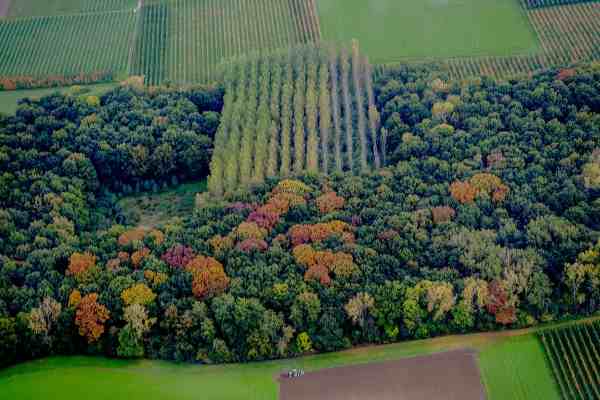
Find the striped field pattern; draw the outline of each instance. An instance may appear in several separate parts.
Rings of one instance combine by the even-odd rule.
[[[135,73],[146,76],[146,83],[157,84],[165,81],[180,83],[206,82],[218,76],[217,67],[223,60],[261,50],[272,50],[300,44],[318,41],[320,37],[318,18],[316,14],[314,0],[164,0],[147,2],[143,8],[140,38],[136,51]]]
[[[555,378],[560,388],[563,398],[567,400],[577,400],[600,399],[600,323],[596,322],[570,326],[566,328],[553,329],[540,332],[539,336],[543,344]]]
[[[65,76],[98,72],[123,73],[127,71],[130,60],[130,48],[132,44],[136,17],[136,13],[132,10],[69,15],[10,19],[0,22],[0,76]]]
[[[42,0],[13,0],[8,2],[10,6],[8,12],[8,17],[52,16],[94,12],[124,10],[130,10],[136,7],[139,0]]]
[[[508,57],[480,57],[452,59],[444,62],[453,78],[466,78],[472,76],[484,75],[498,77],[525,74],[550,67],[588,61],[600,60],[600,2],[580,2],[582,3],[540,8],[527,10],[528,18],[540,41],[542,49],[541,53],[532,55],[519,55]]]

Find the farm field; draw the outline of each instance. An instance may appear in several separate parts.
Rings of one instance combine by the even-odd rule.
[[[0,0],[0,18],[2,18],[8,15],[9,4],[9,0]]]
[[[294,378],[280,378],[280,400],[299,400],[308,399],[339,400],[357,398],[385,400],[401,399],[422,400],[442,398],[448,400],[481,400],[485,394],[481,382],[475,352],[462,350],[439,353],[425,356],[406,358],[401,360],[325,369],[313,372],[309,372],[302,376]]]
[[[110,10],[121,10],[135,7],[138,0],[46,0],[42,1],[36,0],[11,0],[9,9],[8,16],[13,17],[42,16],[53,15],[72,14],[82,12],[90,12]]]
[[[463,78],[482,74],[495,77],[524,74],[537,70],[584,61],[600,60],[600,2],[581,2],[577,4],[571,4],[549,7],[534,8],[526,11],[527,16],[540,41],[541,52],[531,55],[516,55],[505,57],[478,57],[450,59],[445,62],[453,78]]]
[[[135,11],[121,11],[92,14],[83,14],[64,16],[38,17],[0,21],[0,75],[5,77],[26,76],[38,77],[43,76],[65,76],[96,73],[96,72],[127,73],[130,59],[130,47],[133,37],[135,22]]]
[[[535,329],[458,335],[379,346],[372,346],[344,351],[292,359],[254,363],[205,366],[172,364],[168,362],[143,360],[130,361],[85,357],[54,357],[18,365],[0,372],[0,392],[14,400],[23,400],[60,397],[65,400],[84,398],[94,400],[122,397],[126,395],[131,400],[152,398],[158,400],[171,399],[176,387],[177,399],[197,399],[199,392],[208,398],[223,400],[276,400],[278,395],[278,384],[275,378],[280,372],[293,368],[302,368],[307,372],[336,367],[386,361],[468,348],[480,351],[479,364],[488,399],[558,399],[558,388],[554,389],[549,365],[545,364],[541,345],[535,335]],[[525,397],[532,390],[544,397]],[[525,378],[515,381],[514,372]],[[530,386],[528,379],[537,384]],[[97,386],[98,382],[111,383]],[[507,370],[509,364],[514,371]]]
[[[543,331],[539,335],[551,365],[553,374],[560,387],[563,399],[585,399],[600,398],[600,324],[594,324],[582,324],[574,326]]]
[[[165,81],[179,83],[202,82],[214,79],[218,76],[217,67],[222,60],[261,50],[271,50],[319,40],[319,28],[313,1],[287,0],[261,0],[249,2],[240,0],[154,0],[144,5],[141,23],[141,32],[136,51],[136,74],[145,75],[147,83],[156,84]]]
[[[535,335],[524,335],[510,338],[500,343],[484,348],[479,354],[479,363],[484,383],[487,389],[488,400],[560,400],[561,398],[556,382],[554,381],[541,344]]]
[[[10,114],[15,112],[18,106],[18,100],[26,98],[38,98],[49,95],[56,92],[63,93],[71,93],[74,87],[62,87],[58,88],[52,88],[11,91],[0,91],[0,113]],[[85,96],[94,95],[98,96],[115,87],[116,83],[104,83],[106,84],[101,84],[81,86],[75,86],[80,90],[84,90],[81,94]]]
[[[438,58],[468,56],[529,54],[540,50],[534,30],[530,27],[518,0],[497,1],[493,0],[412,0],[403,1],[391,0],[378,0],[365,2],[361,0],[321,0],[317,2],[321,24],[322,36],[324,40],[348,43],[352,39],[358,39],[365,53],[373,63],[387,63],[413,58]],[[340,13],[339,9],[344,9],[344,14]]]

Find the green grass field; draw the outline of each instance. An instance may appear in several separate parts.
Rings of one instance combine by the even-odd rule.
[[[143,399],[246,400],[277,400],[278,386],[274,378],[279,372],[292,368],[302,368],[308,371],[338,366],[399,359],[405,357],[463,348],[479,349],[482,378],[490,400],[535,399],[551,400],[559,398],[549,367],[546,363],[541,345],[534,334],[534,329],[515,331],[451,336],[379,346],[359,348],[341,352],[284,360],[257,363],[205,366],[178,364],[160,361],[127,361],[80,357],[56,357],[22,364],[0,372],[0,394],[5,398],[14,400],[59,398],[63,400],[80,399],[98,400],[124,398],[131,400]]]
[[[14,113],[17,108],[17,101],[24,98],[38,98],[49,95],[56,92],[65,93],[73,93],[73,87],[61,87],[59,88],[51,88],[27,90],[4,91],[0,91],[0,113],[9,114]],[[108,83],[104,84],[100,84],[84,86],[79,86],[82,95],[88,96],[91,95],[99,95],[115,87],[116,83]]]
[[[508,339],[493,346],[486,347],[479,354],[480,367],[482,378],[488,393],[488,400],[560,400],[561,398],[557,384],[554,380],[548,362],[545,357],[542,345],[535,335],[529,334]]]
[[[193,212],[195,199],[195,195],[201,192],[205,192],[207,188],[207,181],[202,181],[183,184],[174,189],[156,193],[147,193],[125,197],[119,200],[119,205],[123,208],[124,212],[137,221],[139,226],[148,227],[154,227],[169,220],[174,217],[184,217]]]
[[[370,61],[376,63],[394,62],[409,58],[437,58],[486,55],[495,55],[499,56],[532,53],[538,49],[538,41],[518,0],[319,0],[317,4],[323,39],[348,43],[353,37],[360,41],[362,51],[370,57]]]

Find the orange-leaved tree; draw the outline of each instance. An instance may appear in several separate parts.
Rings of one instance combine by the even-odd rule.
[[[86,277],[90,271],[96,264],[96,257],[92,254],[88,252],[82,253],[75,252],[70,256],[68,268],[66,272],[67,275],[72,276],[79,280]]]
[[[222,263],[211,257],[197,256],[187,264],[186,269],[193,275],[192,287],[192,291],[195,297],[201,300],[207,299],[222,294],[228,287],[231,279],[226,275]]]
[[[110,314],[108,309],[103,305],[97,302],[99,296],[95,293],[90,293],[82,298],[77,307],[75,323],[78,326],[80,335],[86,337],[89,343],[92,343],[97,341],[103,333],[105,329],[104,324],[109,318]]]

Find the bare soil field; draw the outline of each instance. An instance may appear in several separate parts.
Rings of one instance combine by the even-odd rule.
[[[326,369],[313,372],[306,372],[304,376],[293,378],[280,378],[280,400],[320,399],[327,400],[432,400],[436,399],[453,400],[485,400],[485,391],[482,385],[475,352],[468,350],[453,351],[393,361]]]
[[[10,0],[0,0],[0,18],[8,15]]]

